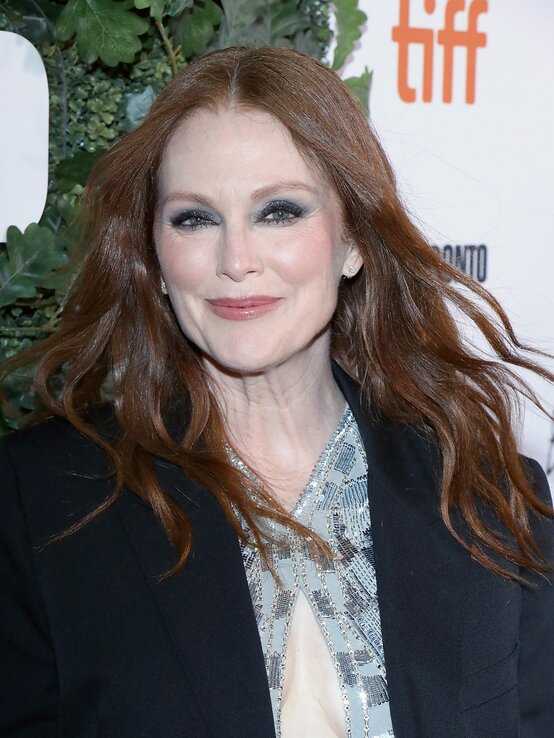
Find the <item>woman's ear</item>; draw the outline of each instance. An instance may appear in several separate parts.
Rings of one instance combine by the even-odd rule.
[[[343,276],[347,278],[352,278],[359,272],[363,265],[363,260],[359,249],[356,243],[348,240],[346,254],[343,267]]]

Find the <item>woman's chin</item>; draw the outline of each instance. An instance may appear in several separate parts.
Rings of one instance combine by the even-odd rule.
[[[267,351],[260,350],[260,346],[254,351],[245,350],[245,346],[237,350],[230,349],[226,351],[204,353],[204,358],[216,371],[228,374],[239,375],[251,375],[262,374],[268,371],[284,364],[293,357],[288,353],[281,350]]]
[[[264,373],[282,362],[277,362],[267,359],[265,360],[260,357],[236,356],[220,356],[216,357],[207,355],[206,360],[219,372],[231,375],[255,375]]]
[[[255,340],[225,341],[218,345],[214,342],[209,346],[200,348],[204,358],[216,371],[236,375],[254,375],[266,373],[277,368],[290,367],[301,365],[304,360],[309,364],[319,357],[327,358],[329,350],[329,326],[327,325],[314,334],[297,331],[296,335],[284,334],[269,336],[264,336],[262,341],[258,335]]]

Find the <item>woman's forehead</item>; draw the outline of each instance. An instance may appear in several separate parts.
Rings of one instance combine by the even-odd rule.
[[[180,122],[169,138],[164,154],[164,158],[177,155],[192,157],[198,151],[204,157],[209,156],[213,150],[219,158],[226,153],[243,155],[264,154],[268,148],[274,150],[277,146],[280,154],[290,159],[302,159],[302,155],[296,146],[287,128],[274,116],[260,110],[246,109],[234,107],[214,111],[203,109],[196,110]]]
[[[215,112],[205,109],[197,110],[180,123],[169,139],[162,160],[159,174],[160,185],[164,195],[177,183],[213,184],[214,180],[231,182],[235,181],[246,186],[258,184],[262,176],[265,181],[294,180],[305,181],[323,194],[334,194],[329,182],[314,159],[304,154],[295,144],[288,130],[278,119],[264,111],[248,108],[229,108]]]

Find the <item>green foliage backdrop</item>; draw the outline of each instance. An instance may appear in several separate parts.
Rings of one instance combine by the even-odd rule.
[[[67,266],[74,242],[70,225],[90,169],[114,140],[140,123],[160,89],[185,65],[209,50],[235,45],[269,45],[300,49],[339,71],[359,38],[366,19],[356,0],[334,0],[336,35],[333,59],[328,58],[332,38],[329,3],[322,0],[107,0],[5,0],[0,10],[0,31],[11,31],[26,37],[40,52],[46,68],[50,93],[49,187],[45,211],[39,223],[29,225],[23,233],[13,226],[8,229],[7,243],[0,245],[0,361],[56,330],[76,265]],[[34,409],[35,403],[26,372],[11,376],[6,387],[11,404],[23,412]],[[345,80],[367,110],[371,75],[366,67],[362,76]],[[0,433],[16,425],[12,418],[0,416]]]

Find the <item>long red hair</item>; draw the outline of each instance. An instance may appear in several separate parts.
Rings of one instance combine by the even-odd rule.
[[[486,550],[534,571],[547,569],[530,527],[530,515],[553,515],[550,507],[535,496],[513,432],[513,413],[519,393],[540,401],[509,365],[525,368],[553,382],[554,376],[525,354],[546,354],[521,344],[500,304],[481,286],[439,257],[409,216],[397,192],[394,172],[361,106],[336,73],[309,55],[291,49],[232,47],[207,53],[184,69],[160,93],[143,123],[116,143],[93,169],[81,205],[81,245],[86,255],[56,333],[5,363],[4,375],[23,365],[35,364],[34,385],[44,409],[32,419],[59,414],[107,451],[115,478],[112,497],[57,537],[72,534],[113,503],[125,485],[150,503],[176,549],[176,562],[168,577],[185,564],[191,549],[191,527],[184,513],[160,487],[153,468],[153,457],[160,457],[180,466],[193,481],[212,490],[238,535],[246,540],[234,508],[239,509],[264,557],[267,537],[261,522],[266,517],[290,525],[302,536],[314,534],[289,517],[267,489],[260,487],[258,503],[244,493],[244,477],[227,462],[225,427],[217,398],[196,348],[183,336],[170,305],[160,289],[160,272],[152,237],[159,165],[168,139],[181,121],[195,110],[244,105],[273,115],[286,127],[299,150],[334,186],[342,207],[344,227],[359,248],[365,264],[357,277],[342,284],[333,324],[332,355],[361,384],[367,407],[397,421],[422,425],[433,433],[442,455],[441,514],[450,531],[485,566],[501,575],[516,577]],[[496,359],[485,359],[467,347],[450,309],[468,317],[482,333]],[[111,397],[120,432],[110,438],[91,420],[90,409]],[[507,542],[478,515],[479,499],[492,507],[513,540]],[[470,528],[471,540],[461,539],[451,523],[451,509],[457,508]],[[168,431],[168,416],[187,418],[179,438]],[[314,548],[328,554],[327,545],[315,538]]]

